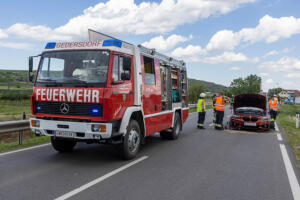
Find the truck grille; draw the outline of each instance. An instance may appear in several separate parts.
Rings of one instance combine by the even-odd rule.
[[[46,114],[62,115],[77,116],[100,117],[104,116],[103,115],[103,104],[95,103],[79,103],[59,102],[54,102],[36,101],[35,104],[35,113]]]

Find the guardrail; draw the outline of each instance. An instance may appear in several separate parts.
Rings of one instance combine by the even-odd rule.
[[[18,137],[19,145],[23,144],[22,143],[23,137],[23,132],[29,130],[30,130],[30,121],[28,120],[19,120],[17,121],[10,121],[0,122],[0,135],[10,133],[17,132],[19,133]],[[189,108],[192,109],[196,108],[198,106],[195,104],[189,104]],[[26,117],[25,113],[24,115],[23,113],[23,117]],[[211,105],[211,103],[209,103],[206,105]]]
[[[23,144],[22,143],[23,135],[23,131],[30,130],[30,124],[29,120],[20,120],[18,121],[14,121],[0,122],[0,135],[2,134],[15,132],[19,132],[19,145]]]

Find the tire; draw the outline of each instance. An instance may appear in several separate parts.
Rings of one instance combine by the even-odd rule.
[[[135,120],[131,120],[128,127],[126,134],[123,141],[122,148],[123,154],[123,158],[126,160],[133,159],[138,154],[141,144],[141,140],[142,142],[140,127],[137,121]]]
[[[59,152],[62,153],[67,152],[71,152],[75,146],[76,145],[76,141],[61,139],[62,138],[51,137],[51,143],[54,149]]]
[[[173,140],[178,139],[179,134],[181,129],[181,120],[180,116],[178,112],[175,113],[174,127],[173,127],[171,132],[163,131],[160,132],[160,135],[162,139],[168,139]]]

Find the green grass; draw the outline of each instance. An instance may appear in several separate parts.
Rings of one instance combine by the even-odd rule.
[[[31,113],[30,100],[13,101],[5,100],[0,100],[0,121],[17,120],[23,119],[22,118],[23,112],[25,112],[27,117],[31,115]]]
[[[296,156],[296,158],[298,162],[298,166],[300,169],[300,128],[296,129],[296,124],[295,120],[296,112],[300,113],[300,109],[299,105],[282,105],[280,108],[280,113],[278,116],[277,121],[282,128],[283,128],[288,140],[292,146]]]
[[[13,150],[23,148],[32,146],[46,143],[50,142],[50,137],[46,136],[41,136],[43,137],[36,137],[25,139],[23,140],[23,144],[21,145],[18,144],[18,141],[14,142],[6,143],[0,143],[0,152]]]
[[[6,85],[0,85],[0,90],[27,90],[32,90],[32,88],[33,87],[29,86],[23,84],[20,84],[20,87],[18,87],[14,85],[9,87],[9,89],[8,88],[8,86]]]

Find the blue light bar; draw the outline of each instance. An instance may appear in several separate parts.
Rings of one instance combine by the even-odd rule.
[[[103,46],[113,46],[120,47],[121,49],[122,45],[122,41],[114,39],[109,39],[111,40],[104,40],[103,42]]]
[[[56,45],[56,43],[54,42],[50,42],[52,43],[47,43],[46,47],[44,48],[47,49],[54,49]]]
[[[99,109],[92,109],[92,113],[99,113]]]
[[[37,110],[41,110],[41,106],[37,106],[36,108]]]

